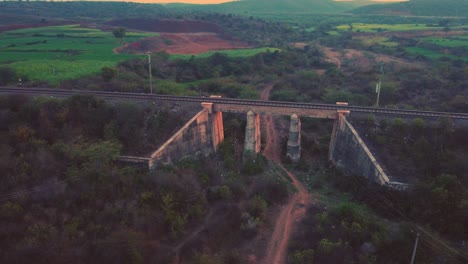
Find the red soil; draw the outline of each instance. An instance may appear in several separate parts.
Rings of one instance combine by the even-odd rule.
[[[214,33],[202,32],[200,33],[161,33],[159,37],[153,37],[137,42],[131,43],[117,49],[116,50],[117,52],[138,53],[143,53],[149,51],[154,52],[165,51],[170,54],[197,54],[210,51],[219,50],[248,48],[248,46],[243,43],[234,41],[230,41],[223,39]]]
[[[283,167],[280,160],[280,140],[275,127],[275,123],[272,115],[263,115],[262,119],[265,125],[266,131],[266,145],[263,153],[266,158],[276,162],[292,181],[298,192],[292,197],[290,199],[286,205],[281,208],[279,215],[276,221],[273,233],[268,244],[266,253],[262,263],[267,264],[281,264],[286,262],[286,256],[288,243],[295,223],[300,221],[305,216],[306,207],[311,201],[308,193],[304,186],[299,182],[295,176]],[[272,85],[269,85],[262,91],[261,96],[262,100],[268,100]]]
[[[163,33],[162,36],[167,39],[173,42],[165,48],[166,52],[170,53],[179,54],[196,54],[216,50],[218,50],[248,48],[248,46],[240,42],[228,41],[221,38],[217,35],[212,33],[197,33],[187,34]]]
[[[132,29],[156,32],[160,33],[160,37],[147,38],[141,41],[128,44],[115,50],[116,52],[137,53],[144,53],[148,51],[154,52],[165,51],[171,54],[196,54],[210,51],[219,50],[249,48],[246,44],[237,41],[227,40],[222,38],[218,34],[222,33],[222,29],[217,25],[210,22],[198,20],[140,19],[124,19],[107,22],[106,25],[115,27],[115,25]]]

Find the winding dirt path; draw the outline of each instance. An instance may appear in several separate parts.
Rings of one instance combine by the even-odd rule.
[[[288,176],[298,191],[295,195],[291,197],[287,204],[282,207],[276,222],[272,236],[269,241],[265,255],[262,263],[267,264],[282,264],[286,262],[287,247],[294,224],[302,219],[305,214],[307,204],[311,202],[308,192],[292,173],[285,169],[280,160],[280,139],[276,130],[274,120],[272,115],[262,115],[262,121],[265,125],[266,133],[266,142],[263,154],[266,158],[275,162]],[[268,100],[273,85],[269,84],[261,93],[261,100]]]

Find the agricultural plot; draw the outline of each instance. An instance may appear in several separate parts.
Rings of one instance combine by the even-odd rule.
[[[56,84],[63,80],[81,77],[99,72],[102,67],[107,66],[112,66],[121,61],[134,57],[139,55],[119,54],[114,53],[113,49],[121,45],[120,41],[115,38],[111,32],[105,32],[98,29],[90,28],[84,28],[77,25],[67,25],[65,26],[56,26],[40,28],[31,28],[5,32],[0,34],[0,65],[6,65],[16,70],[19,78],[27,78],[31,80],[35,80],[46,81],[52,84]],[[154,33],[127,32],[124,41],[129,42],[152,36],[158,36]]]
[[[468,36],[464,35],[459,36],[430,37],[418,38],[424,44],[424,47],[410,47],[406,48],[406,51],[412,54],[422,55],[428,58],[433,59],[437,59],[441,57],[446,57],[454,59],[462,59],[468,62]]]
[[[447,37],[433,37],[421,38],[422,41],[444,47],[468,47],[468,36],[449,36]]]
[[[468,61],[468,54],[465,56],[456,56],[452,54],[447,54],[425,48],[415,47],[408,47],[404,49],[407,52],[414,55],[421,55],[430,59],[438,59],[442,57],[447,57],[453,59],[461,59],[467,61]]]
[[[182,54],[173,54],[169,57],[172,59],[188,59],[192,57],[190,56],[194,56],[198,58],[204,58],[209,57],[214,54],[217,53],[221,53],[227,56],[232,57],[246,57],[253,56],[259,53],[266,52],[271,52],[280,51],[280,49],[276,48],[267,47],[263,47],[261,48],[244,49],[224,50],[213,51],[197,54],[198,55]]]
[[[139,58],[146,59],[146,55],[141,55],[143,51],[132,54],[115,52],[127,43],[137,43],[143,39],[153,39],[160,35],[156,33],[140,32],[127,32],[122,43],[114,37],[112,33],[93,28],[86,28],[79,25],[66,25],[64,26],[54,26],[38,28],[30,28],[4,32],[0,34],[0,66],[5,65],[14,69],[17,73],[19,78],[35,81],[45,81],[51,84],[55,85],[64,80],[77,78],[98,73],[104,66],[113,66],[122,61],[132,58]],[[272,48],[249,48],[240,49],[213,51],[198,54],[197,57],[208,57],[216,52],[220,52],[232,57],[239,57],[252,56],[258,53],[279,50]],[[192,54],[171,54],[172,59],[183,59],[190,58]],[[160,48],[164,51],[167,47],[170,54],[170,46]],[[190,47],[190,42],[185,44]]]
[[[428,26],[421,24],[374,24],[356,23],[352,24],[352,32],[373,32],[396,31],[401,31],[420,30],[437,29],[441,29],[441,27]],[[347,31],[350,29],[350,25],[344,24],[336,27],[337,30],[342,31]]]

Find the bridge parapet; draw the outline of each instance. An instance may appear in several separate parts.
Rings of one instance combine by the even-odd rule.
[[[214,110],[220,112],[246,113],[249,111],[252,111],[257,114],[287,115],[297,114],[300,117],[307,117],[325,119],[337,119],[337,110],[335,109],[326,110],[322,109],[310,109],[298,107],[289,107],[267,106],[257,106],[237,104],[231,104],[215,103],[213,106]]]

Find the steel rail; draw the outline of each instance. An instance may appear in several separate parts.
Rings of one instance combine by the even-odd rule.
[[[294,109],[338,110],[348,110],[352,112],[369,113],[380,115],[381,114],[406,116],[432,118],[446,117],[456,119],[463,119],[468,120],[468,113],[456,113],[399,109],[377,108],[372,107],[352,106],[329,104],[308,103],[296,102],[272,101],[265,101],[227,98],[207,97],[201,97],[162,95],[138,93],[118,92],[95,91],[83,90],[71,90],[43,88],[7,87],[0,87],[0,93],[55,96],[67,97],[75,95],[93,95],[98,97],[109,98],[137,100],[157,100],[181,102],[189,102],[196,103],[207,102],[221,104],[241,105],[250,106],[263,106],[283,108]]]

